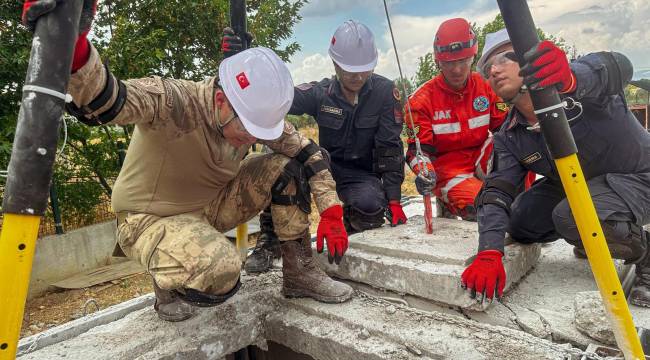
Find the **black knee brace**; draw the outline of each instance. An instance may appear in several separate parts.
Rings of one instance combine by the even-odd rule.
[[[304,148],[292,159],[285,165],[285,169],[275,182],[271,189],[272,199],[271,204],[288,206],[293,205],[297,205],[304,213],[311,214],[311,189],[308,181],[311,177],[320,172],[329,168],[329,153],[317,145],[313,141],[309,145]],[[292,180],[296,183],[296,195],[285,195],[281,193]],[[324,160],[320,160],[307,165],[306,162],[310,157],[320,150]]]

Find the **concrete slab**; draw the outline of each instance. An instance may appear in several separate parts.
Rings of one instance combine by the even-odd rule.
[[[40,295],[47,291],[51,284],[82,272],[113,263],[124,261],[124,258],[113,258],[112,253],[115,245],[116,221],[107,222],[73,230],[61,235],[52,235],[38,239],[31,273],[28,297],[30,299]]]
[[[482,324],[458,316],[417,310],[357,292],[352,300],[343,304],[323,304],[307,299],[286,300],[280,295],[281,279],[276,271],[253,278],[246,277],[239,293],[222,305],[213,308],[201,309],[195,318],[179,323],[169,323],[159,320],[152,308],[138,310],[121,319],[105,325],[95,327],[84,333],[22,356],[19,359],[180,359],[219,359],[247,345],[254,344],[264,348],[266,340],[271,340],[317,359],[331,360],[336,359],[504,359],[551,359],[568,358],[579,351],[538,338],[517,330]]]
[[[562,239],[542,246],[538,263],[513,289],[504,296],[503,303],[493,306],[482,313],[470,311],[464,312],[467,316],[478,321],[523,329],[517,322],[528,317],[530,311],[538,314],[543,322],[549,326],[553,341],[560,342],[567,342],[584,349],[591,343],[599,342],[586,336],[576,328],[575,323],[574,301],[577,293],[588,291],[597,291],[597,287],[587,260],[575,258],[572,252],[572,247]],[[635,319],[647,319],[650,326],[650,310],[631,306],[631,310]],[[629,267],[623,265],[621,261],[615,261],[616,266],[620,279],[626,275]]]
[[[39,334],[28,337],[20,340],[18,346],[18,354],[27,353],[76,337],[96,327],[110,323],[122,318],[135,311],[145,308],[153,306],[155,298],[154,294],[148,294],[143,296],[121,303],[111,307],[47,330]]]
[[[460,286],[460,275],[476,253],[478,236],[475,223],[439,218],[433,218],[434,234],[424,233],[424,220],[422,216],[416,215],[409,218],[408,224],[395,227],[384,227],[349,236],[349,249],[340,265],[329,264],[326,254],[317,255],[324,269],[334,276],[401,293],[409,294],[445,304],[465,308],[482,309],[488,304],[477,304]],[[539,255],[539,245],[529,245],[513,244],[507,246],[504,263],[508,276],[506,287],[506,291],[530,270]],[[417,203],[411,206],[416,209]]]

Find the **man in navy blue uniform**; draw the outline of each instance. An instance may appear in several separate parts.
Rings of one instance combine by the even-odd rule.
[[[294,100],[289,113],[295,115],[307,114],[314,117],[319,127],[319,145],[329,153],[330,165],[339,197],[344,204],[344,220],[348,234],[383,226],[385,215],[392,226],[406,223],[406,218],[400,203],[402,183],[404,179],[404,151],[400,136],[403,123],[403,117],[400,93],[392,81],[374,73],[378,57],[373,34],[367,26],[350,19],[338,27],[330,41],[329,54],[332,59],[336,75],[331,78],[299,85],[295,89]],[[263,272],[270,267],[276,241],[269,212],[264,211],[260,217],[262,232],[255,250],[247,260],[244,268],[249,272]],[[222,45],[225,56],[241,49],[241,40],[226,28]]]
[[[579,159],[612,256],[636,264],[637,281],[630,295],[632,304],[650,307],[650,234],[642,226],[650,222],[650,135],[640,124],[629,110],[625,101],[623,90],[632,77],[632,65],[625,55],[614,52],[599,52],[586,55],[569,64],[565,53],[550,41],[543,41],[525,54],[526,64],[520,71],[506,29],[487,35],[485,48],[477,65],[497,95],[514,105],[499,133],[495,135],[493,167],[476,201],[479,232],[479,253],[462,275],[462,285],[470,290],[472,295],[490,299],[501,296],[505,285],[505,273],[502,262],[505,233],[509,233],[513,240],[523,243],[544,243],[563,238],[572,245],[577,256],[584,256],[584,249],[555,165],[547,149],[527,90],[555,86],[567,104],[567,118],[577,146]],[[544,176],[525,192],[515,195],[529,170]]]

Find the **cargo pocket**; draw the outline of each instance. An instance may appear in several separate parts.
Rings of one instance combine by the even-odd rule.
[[[319,126],[319,133],[320,145],[325,148],[339,147],[344,140],[344,136],[342,128],[345,120],[343,115],[339,115],[328,113],[320,112],[317,117],[316,120]]]

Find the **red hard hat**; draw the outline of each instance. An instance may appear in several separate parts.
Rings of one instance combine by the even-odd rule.
[[[460,18],[454,18],[443,22],[440,26],[436,34],[433,45],[434,47],[435,59],[441,61],[452,61],[475,56],[478,51],[478,42],[475,34],[467,20]]]

